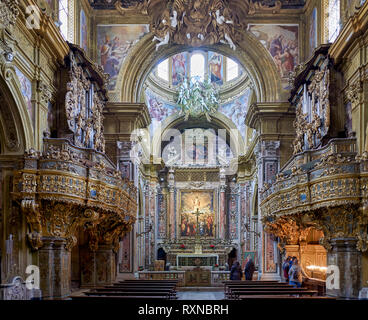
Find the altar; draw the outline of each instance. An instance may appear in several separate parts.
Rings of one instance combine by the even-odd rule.
[[[198,254],[188,253],[186,254],[177,254],[176,259],[177,259],[176,264],[179,267],[211,267],[211,268],[216,265],[219,265],[219,255],[217,254]]]

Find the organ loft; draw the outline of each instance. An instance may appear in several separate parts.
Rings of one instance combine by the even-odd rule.
[[[255,294],[255,285],[263,286],[258,295],[351,299],[368,298],[368,60],[366,53],[368,34],[368,2],[359,0],[205,0],[0,0],[0,300],[78,300],[157,296],[166,299],[189,299],[202,290],[212,292],[203,299],[246,299]],[[285,259],[295,257],[287,268],[298,268],[301,281],[292,280],[293,274],[285,271]],[[234,280],[243,281],[241,288],[225,287]],[[233,274],[242,270],[240,280]],[[246,287],[248,281],[253,281],[253,287]],[[250,279],[246,270],[251,265]]]

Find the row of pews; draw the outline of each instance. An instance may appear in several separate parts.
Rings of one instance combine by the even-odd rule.
[[[91,289],[80,294],[71,295],[72,300],[86,300],[90,301],[97,300],[99,301],[104,300],[135,299],[164,299],[166,300],[177,299],[177,294],[176,287],[178,283],[178,280],[123,280],[125,281],[120,281],[110,286],[105,286]]]
[[[225,299],[239,300],[256,299],[329,299],[333,298],[318,296],[318,290],[311,290],[307,288],[296,288],[289,284],[276,281],[255,281],[233,280],[228,281],[223,281],[224,287]]]

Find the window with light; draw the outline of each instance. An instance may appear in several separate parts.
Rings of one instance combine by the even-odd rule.
[[[330,43],[334,42],[338,36],[340,31],[340,0],[329,0],[328,7],[328,39]]]
[[[162,79],[166,81],[169,81],[169,60],[167,59],[163,61],[157,66],[157,76]]]
[[[202,54],[198,53],[191,55],[190,69],[191,73],[191,77],[195,78],[200,81],[204,81],[205,75],[205,58]]]
[[[59,17],[60,27],[60,31],[62,35],[65,40],[69,40],[68,37],[68,26],[69,16],[68,1],[70,0],[59,0]]]
[[[239,75],[239,65],[233,60],[229,58],[227,58],[226,63],[226,81],[230,81],[236,79]]]

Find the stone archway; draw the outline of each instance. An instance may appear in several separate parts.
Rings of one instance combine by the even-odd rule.
[[[9,67],[1,70],[0,79],[0,186],[0,214],[2,218],[0,224],[0,233],[1,237],[0,246],[1,253],[7,252],[4,247],[7,240],[13,244],[9,253],[1,257],[1,281],[10,282],[16,275],[25,278],[25,272],[27,265],[32,264],[29,250],[24,237],[26,226],[25,218],[21,213],[18,207],[13,206],[11,193],[13,190],[13,182],[14,172],[17,168],[19,160],[23,158],[25,152],[34,147],[33,129],[31,120],[13,68]]]
[[[258,40],[248,32],[242,31],[242,41],[240,41],[238,49],[234,51],[227,46],[222,44],[211,46],[195,48],[201,50],[211,50],[230,57],[240,63],[247,72],[253,84],[257,102],[269,102],[280,101],[281,97],[281,82],[280,76],[270,55]],[[141,96],[145,81],[154,66],[159,62],[174,54],[191,49],[188,46],[174,45],[164,47],[157,51],[155,48],[155,42],[153,42],[153,35],[150,33],[143,37],[131,51],[127,57],[121,69],[117,80],[116,91],[111,93],[112,100],[135,103],[141,101]]]
[[[3,73],[4,77],[0,77],[0,102],[1,106],[0,113],[0,133],[1,155],[23,155],[26,150],[28,150],[34,146],[34,132],[30,116],[26,107],[24,99],[17,82],[15,72],[11,69],[9,69]]]
[[[245,153],[245,144],[242,136],[239,130],[228,118],[221,114],[218,112],[212,116],[212,122],[209,126],[209,128],[216,129],[226,129],[227,141],[232,151],[235,155],[239,156]],[[172,129],[176,130],[178,125],[181,124],[185,127],[183,123],[184,116],[172,115],[163,122],[160,130],[156,130],[153,136],[152,140],[151,151],[154,156],[154,159],[158,158],[160,160],[161,143],[164,141],[168,141]],[[193,126],[193,121],[189,123]],[[198,127],[202,127],[202,125],[198,124]]]

